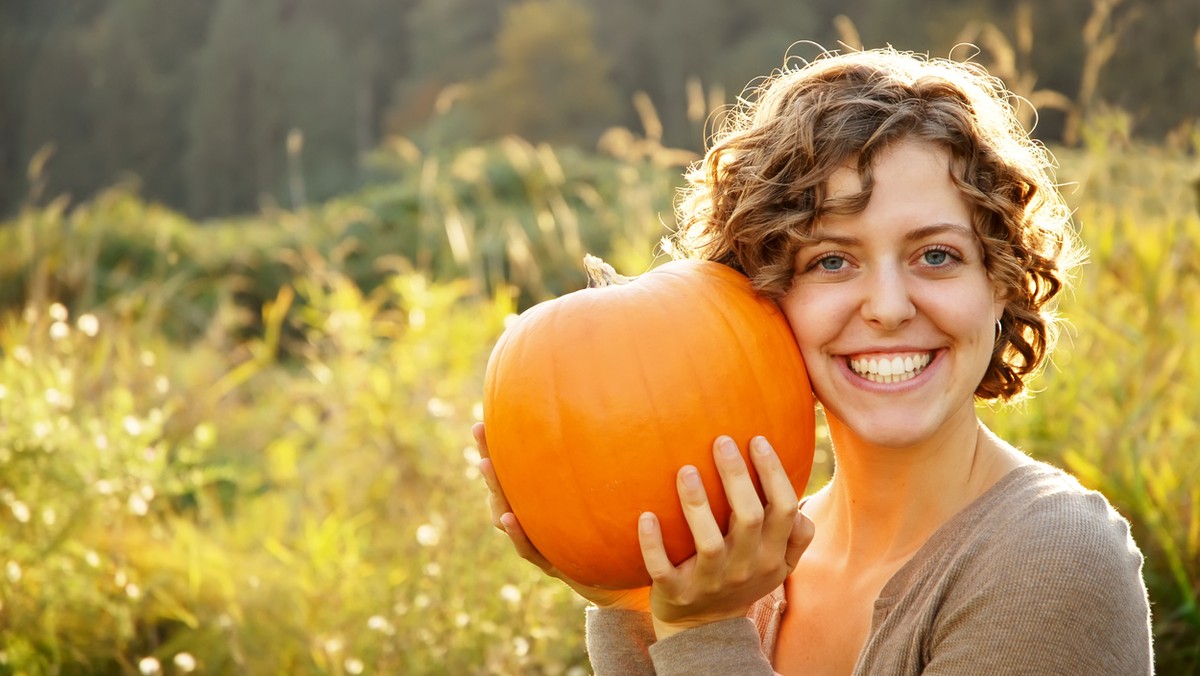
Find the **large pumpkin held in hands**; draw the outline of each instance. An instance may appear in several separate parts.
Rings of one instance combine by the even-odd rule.
[[[485,379],[484,418],[489,450],[498,479],[517,518],[533,544],[568,577],[588,585],[619,589],[649,585],[637,538],[638,516],[648,510],[660,517],[668,556],[677,565],[696,551],[678,500],[675,475],[687,463],[698,467],[716,517],[724,530],[730,512],[712,456],[712,443],[722,433],[735,439],[745,455],[752,436],[766,436],[780,457],[798,494],[804,490],[811,468],[814,445],[814,401],[804,365],[789,324],[773,302],[754,293],[746,276],[722,264],[696,260],[671,261],[630,281],[596,258],[588,257],[590,287],[531,307],[506,329],[490,356]]]

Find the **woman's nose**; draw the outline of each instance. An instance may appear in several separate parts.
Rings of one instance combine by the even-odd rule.
[[[894,266],[881,266],[867,275],[861,307],[861,314],[866,321],[885,330],[894,330],[915,316],[916,308],[912,301],[909,285],[912,281],[905,279],[903,271]]]

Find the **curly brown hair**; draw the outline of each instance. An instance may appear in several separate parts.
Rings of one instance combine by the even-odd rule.
[[[1063,289],[1069,272],[1082,258],[1071,224],[1071,215],[1052,177],[1053,157],[1023,129],[1013,113],[1018,101],[1000,82],[976,65],[885,49],[841,54],[829,52],[808,63],[779,70],[756,87],[730,112],[705,157],[690,168],[677,205],[680,227],[667,244],[674,255],[716,260],[744,272],[763,295],[779,300],[793,283],[796,254],[807,242],[823,213],[854,213],[864,208],[870,197],[873,159],[900,140],[914,139],[938,144],[950,151],[952,180],[974,210],[974,228],[981,241],[987,274],[1006,302],[990,365],[975,393],[978,398],[1008,400],[1022,392],[1029,377],[1043,365],[1053,345],[1055,317],[1048,303]],[[844,199],[827,199],[826,182],[838,168],[856,165],[864,187],[860,194]]]

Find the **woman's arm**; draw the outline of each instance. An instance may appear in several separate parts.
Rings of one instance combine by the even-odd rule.
[[[954,572],[957,579],[933,623],[924,648],[928,652],[924,675],[975,673],[1006,674],[1054,674],[1073,673],[1106,676],[1149,674],[1153,672],[1150,612],[1141,572],[1142,557],[1130,535],[1128,525],[1097,492],[1064,492],[1040,499],[1007,522],[970,564]]]

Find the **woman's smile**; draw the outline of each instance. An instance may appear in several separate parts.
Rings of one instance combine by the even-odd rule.
[[[927,351],[917,352],[895,352],[862,354],[847,357],[848,366],[855,374],[871,382],[881,384],[907,382],[919,376],[932,359],[931,353]]]
[[[909,447],[942,437],[945,431],[974,419],[974,394],[990,363],[995,339],[995,323],[1004,307],[983,265],[982,246],[973,227],[973,210],[951,180],[949,152],[933,144],[907,139],[880,154],[872,167],[871,195],[864,209],[848,214],[839,211],[820,217],[808,243],[797,254],[793,284],[780,303],[796,334],[815,392],[829,414],[863,440],[882,447]],[[848,166],[833,174],[828,185],[829,199],[852,198],[864,189],[858,169]]]

